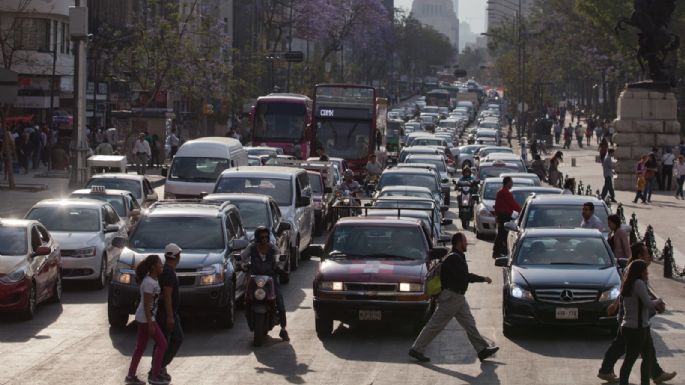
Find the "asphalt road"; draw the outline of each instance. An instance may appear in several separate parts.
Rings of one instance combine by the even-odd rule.
[[[601,383],[595,377],[602,355],[611,340],[605,330],[583,329],[535,329],[509,340],[501,333],[501,271],[492,264],[490,241],[476,240],[473,233],[469,232],[469,264],[472,272],[493,277],[493,284],[472,284],[467,296],[481,333],[502,349],[495,357],[481,364],[461,329],[454,320],[425,352],[433,359],[431,364],[419,365],[406,355],[415,335],[410,326],[399,324],[366,325],[350,329],[346,325],[336,324],[334,334],[324,341],[318,339],[314,330],[314,314],[312,308],[312,280],[319,262],[315,259],[303,263],[298,271],[294,272],[290,283],[283,286],[292,343],[281,342],[277,337],[277,327],[264,347],[254,348],[242,311],[238,313],[238,324],[231,330],[217,329],[201,319],[185,320],[186,338],[177,358],[169,367],[174,384],[351,384],[590,384]],[[35,320],[27,322],[3,315],[0,321],[0,354],[2,361],[0,384],[122,384],[135,343],[135,328],[132,324],[123,331],[109,330],[106,314],[107,290],[95,291],[83,285],[71,283],[65,288],[64,303],[39,306]],[[682,349],[685,345],[685,335],[681,324],[682,312],[675,312],[655,320],[655,341],[662,366],[672,370],[682,366]],[[142,379],[150,365],[150,348],[141,362],[138,372]],[[457,230],[456,224],[448,227],[450,233]],[[638,379],[637,368],[634,372],[634,381]]]

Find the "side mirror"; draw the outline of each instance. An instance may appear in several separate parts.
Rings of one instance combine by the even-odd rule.
[[[324,193],[328,194],[332,193],[332,188],[330,187],[324,187]]]
[[[109,224],[104,227],[104,233],[108,233],[117,232],[120,230],[120,226],[115,224]]]
[[[141,210],[139,209],[134,209],[130,211],[130,216],[133,217],[139,217],[141,213]]]
[[[430,260],[435,260],[440,259],[447,255],[448,253],[448,249],[443,247],[435,247],[430,250],[429,257]]]
[[[116,248],[121,249],[125,248],[127,243],[127,239],[123,237],[115,237],[112,241],[112,246],[114,246]]]
[[[48,255],[50,254],[52,250],[51,251],[50,247],[44,246],[39,246],[35,251],[32,256],[41,256]]]
[[[296,207],[304,207],[310,205],[311,201],[311,198],[309,197],[300,197],[296,202]]]
[[[519,230],[518,225],[513,221],[509,221],[504,224],[505,229],[512,231],[518,232]]]
[[[453,220],[451,219],[443,219],[441,223],[442,226],[446,226],[451,225],[453,224]]]
[[[280,254],[278,258],[279,263],[280,262],[284,262],[287,261],[288,256],[284,254]]]
[[[245,249],[249,244],[248,240],[242,239],[234,239],[231,244],[231,250],[234,251]]]
[[[292,228],[292,224],[288,222],[284,221],[281,221],[276,229],[276,233],[279,234],[285,231],[291,230]]]
[[[161,172],[161,176],[166,177],[168,176],[168,168],[166,167],[162,167]]]
[[[500,267],[508,267],[509,265],[509,257],[507,256],[502,256],[495,259],[495,266]]]

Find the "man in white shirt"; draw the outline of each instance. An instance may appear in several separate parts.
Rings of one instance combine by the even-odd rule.
[[[605,225],[601,221],[594,213],[595,209],[593,202],[587,202],[583,204],[582,213],[582,219],[580,227],[586,229],[596,229],[602,232],[605,228]]]
[[[138,139],[135,143],[133,148],[133,152],[135,156],[138,163],[138,175],[145,175],[146,169],[146,164],[148,159],[151,155],[151,150],[149,144],[145,139],[145,134],[140,132]]]
[[[176,134],[176,128],[171,129],[171,133],[168,138],[168,143],[170,147],[170,156],[172,159],[175,155],[178,149],[180,144],[180,140]]]
[[[676,159],[670,147],[666,147],[662,156],[662,168],[663,182],[666,190],[671,192],[673,170],[675,159]]]

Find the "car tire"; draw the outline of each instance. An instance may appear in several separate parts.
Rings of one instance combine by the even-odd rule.
[[[229,292],[229,303],[227,307],[223,309],[217,318],[217,323],[220,328],[225,329],[233,329],[235,322],[235,303],[236,305],[235,296],[235,290],[232,288]]]
[[[32,282],[27,300],[27,305],[25,309],[22,314],[23,319],[30,320],[34,319],[37,302],[37,296],[35,283]]]
[[[255,314],[254,322],[253,341],[253,346],[261,346],[267,334],[267,319],[266,314]]]
[[[325,318],[317,316],[315,320],[315,328],[317,335],[319,339],[323,339],[331,335],[333,331],[333,319]]]
[[[51,300],[52,303],[61,303],[63,287],[63,282],[62,278],[61,271],[60,271],[57,276],[53,289],[53,294]]]
[[[107,259],[106,254],[103,254],[101,262],[100,270],[99,275],[94,281],[94,286],[96,290],[101,290],[105,288],[107,283]]]
[[[115,307],[113,306],[108,306],[108,310],[107,314],[109,323],[111,328],[116,329],[122,329],[126,327],[128,323],[129,315],[127,312],[123,312]]]
[[[509,338],[514,337],[517,335],[518,329],[512,325],[510,325],[503,321],[502,326],[503,334],[504,336]]]

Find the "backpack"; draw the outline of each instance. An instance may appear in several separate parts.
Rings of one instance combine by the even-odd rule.
[[[433,297],[437,296],[441,293],[442,289],[441,278],[441,269],[443,261],[451,254],[449,254],[440,260],[428,271],[426,276],[425,291],[426,295]]]

